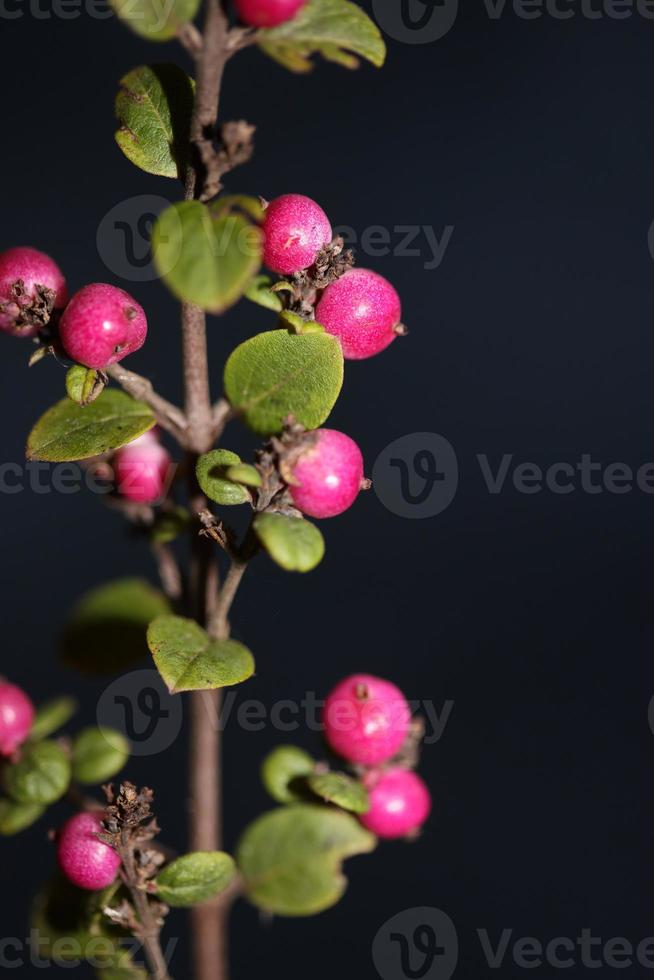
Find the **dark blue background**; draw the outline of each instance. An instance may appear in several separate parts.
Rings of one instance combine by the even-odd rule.
[[[394,281],[402,295],[410,337],[373,361],[352,364],[331,422],[359,439],[369,466],[392,439],[425,429],[443,434],[457,450],[460,491],[449,509],[429,521],[400,520],[370,494],[345,516],[326,525],[327,559],[311,577],[287,577],[262,558],[246,580],[232,619],[257,656],[258,674],[241,695],[265,701],[324,693],[344,673],[363,668],[395,679],[410,697],[455,702],[445,737],[424,754],[422,769],[434,796],[435,812],[420,843],[388,845],[349,864],[350,889],[337,908],[315,919],[258,924],[256,911],[241,903],[234,915],[234,980],[271,973],[293,980],[375,976],[370,945],[381,924],[403,909],[426,904],[448,912],[460,933],[459,977],[478,978],[488,974],[474,930],[575,938],[585,926],[604,939],[623,935],[636,942],[652,933],[653,736],[649,728],[653,629],[652,497],[639,491],[616,494],[487,493],[475,456],[487,452],[495,467],[504,453],[545,466],[589,454],[604,464],[653,462],[652,387],[654,268],[646,237],[654,215],[652,88],[654,73],[654,22],[640,19],[521,20],[508,11],[496,22],[475,2],[437,44],[391,44],[387,68],[353,73],[326,64],[299,80],[251,50],[229,64],[222,118],[246,117],[258,124],[256,160],[228,178],[228,188],[271,196],[290,190],[316,196],[336,224],[456,226],[442,267],[425,272],[424,257],[365,260]],[[30,242],[56,255],[73,288],[98,280],[119,281],[103,266],[95,246],[99,221],[117,202],[144,193],[176,194],[175,186],[134,169],[114,146],[112,104],[119,77],[140,62],[186,59],[174,45],[150,47],[113,21],[37,19],[31,15],[3,24],[0,93],[2,199],[0,247]],[[154,575],[148,555],[123,534],[120,519],[91,497],[26,492],[2,498],[2,671],[41,699],[60,690],[77,692],[89,723],[106,682],[78,678],[57,663],[54,639],[71,604],[89,586],[130,571]],[[26,433],[42,411],[62,395],[64,369],[53,361],[26,371],[26,346],[5,338],[0,390],[4,461],[21,461]],[[54,862],[43,822],[13,842],[1,844],[2,935],[25,937],[29,898]],[[232,847],[243,824],[268,805],[256,771],[265,751],[285,737],[269,729],[254,735],[231,725],[226,735],[227,845]],[[147,309],[151,327],[146,347],[129,361],[173,399],[181,397],[177,305],[159,284],[125,284]],[[155,786],[166,840],[184,847],[186,750],[181,738],[168,753],[132,764],[130,778]],[[244,304],[211,327],[211,358],[217,395],[222,361],[238,341],[272,322],[266,313]],[[183,941],[172,972],[188,977]],[[230,445],[245,448],[255,442],[234,430]],[[168,934],[184,931],[184,918],[174,915]],[[316,735],[297,739],[318,753]],[[523,974],[509,962],[501,976]]]

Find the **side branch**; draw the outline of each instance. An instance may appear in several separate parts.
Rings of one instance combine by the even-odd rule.
[[[149,380],[125,368],[119,363],[107,368],[106,373],[121,385],[125,391],[133,397],[146,403],[152,408],[159,425],[175,437],[181,445],[185,445],[187,422],[183,411],[157,393]]]

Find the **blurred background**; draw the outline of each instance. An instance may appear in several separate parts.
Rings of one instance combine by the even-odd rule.
[[[285,575],[263,556],[249,571],[231,620],[257,657],[258,675],[237,691],[226,733],[226,845],[232,849],[244,824],[270,805],[258,778],[260,760],[273,745],[290,740],[319,755],[321,737],[303,724],[286,733],[271,721],[251,732],[235,718],[238,703],[322,698],[340,677],[359,669],[388,677],[447,721],[420,763],[434,798],[434,814],[419,842],[388,844],[347,864],[350,887],[339,906],[313,919],[264,921],[244,902],[234,909],[233,980],[273,973],[290,980],[377,976],[372,941],[393,915],[422,906],[444,911],[459,934],[458,977],[479,978],[491,972],[477,930],[487,930],[493,948],[512,929],[502,975],[522,976],[510,949],[520,937],[577,939],[585,927],[604,941],[624,936],[635,945],[650,935],[654,739],[647,716],[654,682],[650,658],[654,626],[653,485],[614,481],[616,462],[636,470],[653,461],[652,406],[654,266],[647,237],[654,218],[652,90],[654,23],[640,14],[587,16],[573,3],[574,16],[523,18],[508,3],[497,17],[480,0],[460,10],[450,30],[430,41],[399,29],[395,8],[377,3],[390,51],[385,69],[352,72],[320,62],[312,74],[298,79],[251,49],[229,63],[221,118],[246,118],[258,126],[255,159],[227,177],[227,188],[268,197],[290,191],[311,195],[360,242],[367,228],[382,226],[389,244],[359,247],[359,263],[387,275],[399,290],[410,335],[375,359],[347,365],[345,388],[329,422],[361,443],[369,474],[381,455],[379,486],[343,517],[323,524],[328,555],[317,571],[305,577]],[[126,222],[136,256],[145,254],[142,195],[166,202],[182,195],[177,184],[135,170],[114,144],[113,102],[119,78],[140,63],[173,60],[190,66],[180,47],[144,43],[113,19],[39,0],[6,0],[0,66],[3,183],[0,248],[30,243],[54,255],[73,289],[98,280],[129,289],[148,311],[148,344],[128,362],[173,400],[181,399],[178,311],[173,297],[125,256]],[[156,579],[150,556],[94,494],[54,492],[43,468],[40,493],[26,471],[24,490],[0,496],[3,553],[2,672],[38,699],[73,691],[90,725],[111,678],[84,678],[60,665],[56,640],[72,604],[89,587],[128,573]],[[22,463],[26,434],[39,415],[63,394],[65,367],[50,359],[27,371],[28,343],[2,338],[2,462]],[[45,832],[59,814],[0,847],[2,936],[27,938],[29,900],[55,863]],[[181,851],[185,838],[186,742],[182,732],[167,749],[133,759],[128,776],[155,788],[163,838]],[[209,327],[216,397],[225,358],[241,339],[274,324],[274,315],[245,302]],[[415,468],[416,452],[428,444],[448,474],[420,513],[398,498],[399,467],[383,466],[383,454],[396,439],[416,494],[425,486]],[[591,479],[556,471],[571,492],[555,492],[543,477],[554,463],[580,464],[585,453],[597,465]],[[171,972],[189,977],[185,917],[175,913],[165,935],[179,938]],[[257,441],[235,424],[223,444],[248,455]],[[525,462],[541,467],[543,483],[520,484]],[[596,945],[597,974],[614,970]],[[488,489],[503,464],[504,483]],[[25,976],[43,971],[26,961]]]

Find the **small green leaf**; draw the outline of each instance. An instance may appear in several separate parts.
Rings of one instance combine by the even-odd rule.
[[[236,211],[244,214],[257,224],[263,223],[265,216],[265,209],[260,199],[249,195],[237,194],[231,195],[223,194],[211,203],[211,208],[212,212],[215,216],[219,216]]]
[[[46,805],[53,803],[64,795],[69,786],[71,775],[70,761],[60,746],[53,741],[42,741],[25,746],[19,761],[5,770],[5,783],[7,791],[14,800],[20,803]]]
[[[127,158],[139,168],[149,173],[166,177],[183,179],[188,160],[190,137],[190,126],[194,103],[194,82],[183,70],[172,64],[137,67],[122,78],[115,106],[116,115],[121,125],[115,135],[116,141]]]
[[[228,468],[241,464],[240,456],[228,450],[218,449],[200,456],[196,465],[196,473],[199,485],[203,492],[209,499],[222,505],[238,505],[250,501],[250,494],[243,486],[230,480],[227,476]]]
[[[85,785],[101,784],[116,776],[129,760],[130,748],[128,741],[120,732],[103,727],[103,729],[87,728],[77,735],[73,743],[72,768],[73,780]]]
[[[265,549],[273,560],[287,571],[308,572],[317,566],[324,556],[325,546],[323,536],[316,526],[302,518],[289,517],[272,513],[261,513],[254,520],[254,530]]]
[[[76,701],[71,697],[64,696],[47,702],[38,707],[29,737],[31,741],[38,741],[47,737],[67,723],[77,711],[78,706]]]
[[[261,264],[262,244],[261,231],[240,213],[220,214],[198,201],[188,201],[173,205],[162,213],[154,226],[152,241],[155,264],[161,277],[175,296],[180,300],[194,303],[211,313],[221,313],[240,299]]]
[[[70,399],[78,405],[84,407],[95,401],[104,390],[107,378],[97,371],[75,363],[68,371],[66,375],[66,391]]]
[[[119,881],[103,891],[89,892],[76,887],[58,874],[34,899],[31,918],[32,936],[31,941],[42,957],[64,964],[89,958],[98,963],[106,964],[107,968],[125,962],[124,951],[117,943],[122,934],[110,927],[101,910],[115,899],[115,893],[120,885]]]
[[[150,538],[153,542],[162,544],[171,542],[179,537],[187,531],[191,522],[191,517],[187,509],[183,507],[176,507],[170,511],[160,511],[157,515],[154,523],[150,531]]]
[[[355,813],[366,813],[370,807],[370,803],[367,791],[361,783],[344,773],[328,772],[326,773],[312,773],[307,779],[308,786],[315,794],[327,802],[332,803],[345,810]]]
[[[280,326],[285,327],[293,334],[315,334],[324,333],[325,329],[323,325],[314,320],[308,320],[298,314],[288,310],[283,310],[278,318]]]
[[[134,578],[113,581],[92,590],[84,596],[74,608],[62,637],[61,648],[63,659],[66,664],[84,672],[105,674],[126,669],[148,655],[146,636],[147,627],[154,618],[169,611],[169,603],[163,595],[144,580]]]
[[[245,879],[248,897],[258,907],[270,913],[288,916],[304,916],[318,913],[334,905],[342,896],[348,884],[340,868],[343,860],[354,855],[372,851],[376,845],[376,838],[362,827],[355,817],[342,811],[318,805],[296,804],[271,811],[263,815],[247,828],[238,846],[237,862]]]
[[[262,50],[285,67],[297,72],[308,72],[312,67],[311,56],[319,52],[327,60],[352,68],[358,67],[358,56],[366,59],[379,68],[385,61],[386,47],[381,34],[376,25],[360,7],[345,0],[310,0],[296,16],[278,27],[259,31],[258,42]]]
[[[151,623],[147,633],[148,643],[158,670],[172,694],[185,691],[215,689],[238,684],[252,676],[254,669],[254,661],[251,653],[246,647],[234,640],[214,640],[193,620],[175,616],[161,616]]]
[[[26,829],[34,823],[45,813],[46,807],[42,805],[33,803],[20,803],[7,799],[0,799],[0,836],[12,836]]]
[[[295,802],[302,798],[302,794],[295,791],[293,787],[293,781],[307,776],[314,771],[315,763],[311,756],[303,750],[291,745],[281,745],[276,748],[265,758],[261,768],[261,776],[264,786],[272,798],[277,802],[285,804]]]
[[[256,488],[261,487],[263,482],[261,475],[255,466],[244,463],[240,463],[227,467],[226,474],[229,479],[237,483]]]
[[[257,275],[251,282],[244,294],[246,298],[258,305],[276,312],[280,312],[283,308],[283,304],[277,293],[272,291],[273,280],[268,275]]]
[[[156,884],[159,897],[168,905],[174,907],[191,907],[211,899],[223,892],[237,874],[234,860],[228,854],[221,852],[193,852],[173,861],[157,877]]]
[[[112,6],[117,15],[124,21],[131,30],[148,40],[161,42],[173,39],[181,26],[193,20],[197,13],[200,5],[200,0],[110,0]]]
[[[274,330],[256,335],[238,346],[231,354],[226,364],[224,378],[226,395],[234,409],[241,414],[248,425],[258,433],[267,435],[281,431],[285,419],[291,413],[299,423],[309,429],[318,428],[329,415],[339,395],[343,379],[343,357],[340,345],[336,338],[325,333],[295,336],[284,330]]]
[[[119,448],[150,429],[156,423],[151,409],[144,403],[135,400],[121,390],[108,389],[92,404],[82,407],[65,398],[50,409],[40,418],[29,435],[27,446],[27,458],[55,462],[72,461],[91,457]]]

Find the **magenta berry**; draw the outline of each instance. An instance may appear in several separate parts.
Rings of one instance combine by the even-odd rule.
[[[236,0],[235,4],[239,19],[244,23],[253,27],[273,27],[292,19],[305,4],[307,0]]]
[[[368,358],[384,350],[404,329],[400,323],[401,313],[400,299],[395,289],[385,278],[368,269],[350,269],[338,280],[326,288],[316,308],[316,320],[324,326],[326,331],[339,338],[345,358],[354,360]]]
[[[102,370],[138,350],[144,343],[147,332],[147,320],[142,307],[127,293],[121,289],[107,284],[98,283],[85,286],[73,296],[62,317],[60,327],[60,338],[66,352],[71,359],[92,369]]]
[[[162,497],[171,465],[171,458],[166,449],[147,433],[117,451],[114,458],[114,469],[116,488],[119,494],[126,499],[138,503],[152,504]]]
[[[287,194],[277,198],[268,204],[263,225],[264,239],[264,263],[270,270],[283,275],[289,275],[309,267],[314,263],[318,254],[323,247],[331,242],[332,232],[330,223],[325,213],[316,202],[306,196],[295,194]]]
[[[426,820],[431,810],[431,799],[429,791],[423,780],[416,773],[400,768],[392,768],[380,774],[371,774],[366,781],[370,796],[370,810],[360,817],[362,824],[379,837],[389,839],[400,838],[416,832]]]
[[[49,322],[52,312],[63,308],[68,300],[65,279],[57,264],[46,254],[30,247],[15,247],[0,254],[0,330],[17,336],[32,337]]]
[[[113,848],[98,839],[97,835],[102,832],[102,815],[100,811],[80,813],[69,819],[63,827],[58,838],[58,849],[57,853],[59,865],[66,878],[78,887],[92,891],[101,890],[111,884],[115,880],[121,862],[119,856]]]
[[[324,721],[326,739],[332,751],[351,762],[371,766],[385,762],[396,755],[406,740],[410,723],[410,708],[402,692],[391,682],[366,674],[357,674],[344,679],[332,691],[325,702]]]
[[[25,741],[31,729],[34,718],[34,708],[30,699],[23,690],[16,686],[6,682],[0,682],[0,755],[8,757]]]
[[[315,439],[301,453],[290,469],[289,479],[291,496],[296,507],[306,515],[318,518],[333,517],[345,511],[351,506],[364,485],[363,460],[359,447],[350,437],[336,430],[319,429],[309,434]]]

